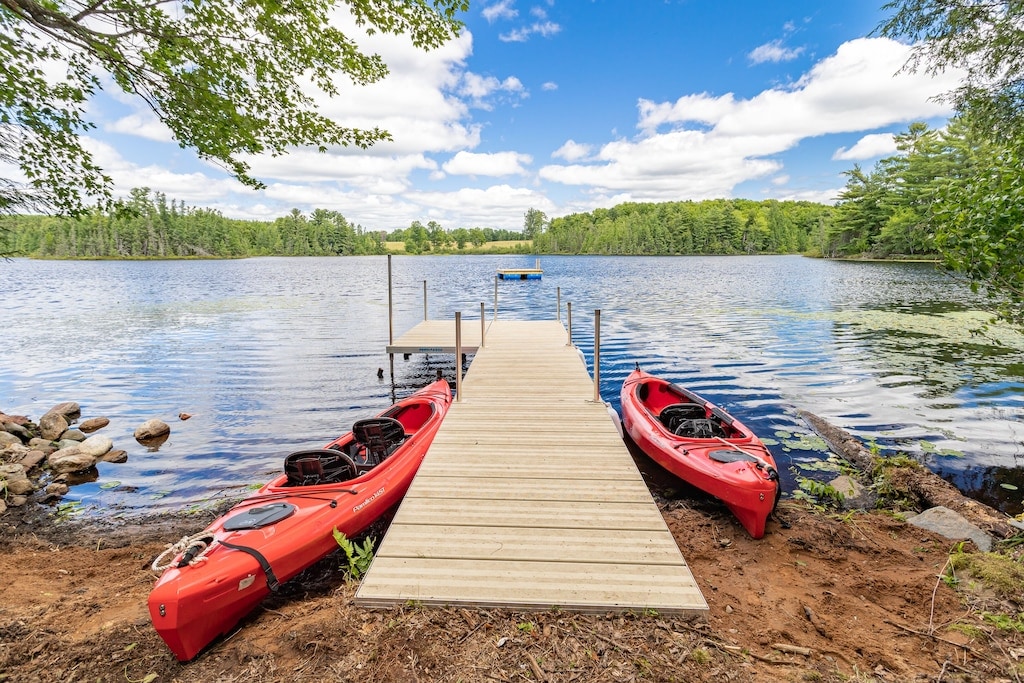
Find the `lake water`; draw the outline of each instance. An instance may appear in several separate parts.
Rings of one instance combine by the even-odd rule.
[[[769,440],[789,496],[802,476],[811,476],[827,454],[818,449],[796,410],[812,411],[889,453],[910,453],[972,495],[1013,515],[1024,510],[1024,336],[997,328],[986,338],[971,334],[985,318],[977,312],[979,297],[927,264],[843,263],[795,257],[544,257],[542,281],[494,281],[497,268],[533,267],[534,257],[502,256],[392,258],[394,334],[397,338],[423,318],[425,280],[429,317],[478,319],[481,301],[491,317],[497,288],[499,318],[542,319],[563,316],[571,301],[573,336],[592,370],[595,309],[601,309],[601,395],[617,409],[620,383],[636,364],[705,395]],[[59,401],[78,401],[84,418],[106,415],[112,423],[102,431],[130,455],[127,464],[100,464],[98,480],[76,485],[66,499],[90,514],[121,514],[211,505],[272,477],[289,451],[323,445],[360,418],[370,416],[429,381],[441,370],[454,382],[453,356],[396,358],[393,382],[384,350],[389,338],[387,257],[267,258],[225,261],[71,262],[16,260],[0,264],[2,355],[0,366],[0,410],[37,418]],[[171,438],[155,452],[138,445],[131,436],[136,426],[153,417],[172,425]],[[179,422],[180,411],[194,416]]]

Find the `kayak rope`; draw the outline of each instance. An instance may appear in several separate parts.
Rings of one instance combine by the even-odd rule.
[[[175,543],[166,544],[165,549],[152,563],[151,569],[156,572],[161,572],[174,565],[173,558],[181,554],[183,559],[177,564],[178,567],[193,566],[207,559],[206,555],[213,543],[214,537],[211,533],[203,531],[191,536],[185,536]],[[171,558],[165,565],[161,562],[165,557]]]

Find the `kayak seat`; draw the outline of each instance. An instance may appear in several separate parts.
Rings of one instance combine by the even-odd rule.
[[[706,418],[706,413],[705,409],[702,405],[686,402],[688,403],[676,403],[665,406],[661,411],[658,416],[663,425],[670,431],[674,433],[676,429],[682,421],[689,421]]]
[[[396,419],[385,417],[374,417],[360,420],[354,423],[352,430],[354,437],[358,443],[365,447],[365,454],[366,464],[370,467],[378,465],[394,452],[404,441],[406,437],[404,426]]]
[[[709,418],[705,406],[695,403],[676,403],[664,407],[658,417],[664,426],[675,435],[690,438],[708,438],[725,437],[726,433],[719,421]]]
[[[674,435],[690,438],[694,438],[709,439],[719,437],[724,437],[725,433],[721,426],[712,420],[706,419],[680,420],[673,431]]]
[[[339,482],[356,477],[358,473],[352,459],[342,452],[330,449],[311,449],[292,453],[285,457],[284,467],[288,486],[306,486]]]

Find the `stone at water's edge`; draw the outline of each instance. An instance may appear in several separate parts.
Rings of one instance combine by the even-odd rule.
[[[82,452],[97,458],[101,457],[110,451],[113,446],[112,440],[108,437],[101,435],[93,435],[83,441],[78,445],[78,449]]]
[[[0,466],[0,479],[6,492],[13,495],[24,495],[32,492],[35,488],[31,481],[27,477],[24,467],[20,464],[4,465]]]
[[[111,450],[101,457],[100,459],[105,462],[116,463],[123,463],[128,461],[128,455],[126,451],[117,449],[119,450]]]
[[[952,540],[971,540],[983,552],[990,552],[994,538],[954,511],[942,506],[937,506],[906,519],[907,523],[932,531]]]
[[[848,510],[852,509],[869,510],[874,508],[878,497],[875,492],[862,484],[854,478],[847,475],[841,475],[828,483],[839,493],[843,496],[841,507]]]
[[[59,439],[64,432],[68,429],[68,422],[63,414],[50,412],[44,415],[39,422],[40,434],[41,438],[51,441],[55,441]]]
[[[21,439],[17,435],[4,431],[0,431],[0,449],[6,448],[8,446],[21,444]]]
[[[4,430],[22,439],[23,441],[31,438],[30,432],[23,425],[12,422],[6,422],[2,424]]]
[[[80,406],[77,402],[69,401],[60,403],[51,408],[47,414],[58,414],[64,416],[66,420],[70,423],[77,420],[81,413]]]
[[[98,457],[91,454],[82,452],[80,446],[75,446],[56,451],[47,458],[48,465],[53,472],[58,473],[66,473],[75,472],[87,469],[96,464]]]
[[[61,441],[74,441],[79,442],[83,441],[86,437],[85,433],[79,429],[69,429],[61,435]]]
[[[97,417],[95,418],[91,418],[84,421],[79,425],[79,429],[83,432],[89,434],[98,430],[108,425],[110,421],[105,417]]]
[[[135,439],[141,443],[148,441],[152,441],[167,436],[170,432],[170,426],[158,419],[152,419],[145,422],[136,429],[134,434]]]

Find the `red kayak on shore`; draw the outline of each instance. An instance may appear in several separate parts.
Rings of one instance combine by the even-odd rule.
[[[722,500],[751,536],[756,539],[763,537],[767,518],[774,509],[780,493],[778,472],[772,455],[756,435],[726,412],[693,392],[646,373],[637,367],[624,382],[620,393],[623,428],[646,455],[677,477]]]
[[[153,562],[153,570],[163,570],[148,599],[149,613],[157,632],[180,661],[189,661],[217,637],[227,633],[247,614],[280,585],[338,548],[332,531],[336,528],[350,538],[360,533],[400,501],[405,494],[453,399],[447,381],[439,380],[400,401],[376,417],[355,422],[352,430],[320,449],[299,451],[285,457],[284,472],[199,533],[181,540]],[[168,564],[160,565],[161,560],[170,557]]]

